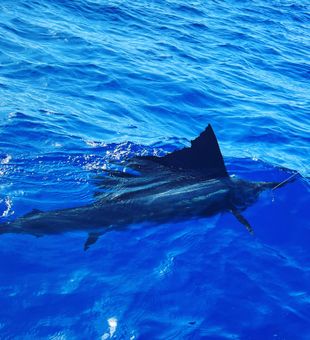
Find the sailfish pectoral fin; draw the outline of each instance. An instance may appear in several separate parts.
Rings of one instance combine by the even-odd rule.
[[[97,241],[102,234],[100,233],[94,232],[90,232],[92,233],[89,233],[88,237],[84,245],[84,251],[88,250],[91,245],[97,242]]]
[[[239,211],[235,208],[233,208],[230,210],[231,212],[241,224],[243,224],[249,232],[253,235],[254,233],[254,231],[250,224],[243,215],[241,215],[240,211]]]

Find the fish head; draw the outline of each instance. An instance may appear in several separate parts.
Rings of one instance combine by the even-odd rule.
[[[258,199],[261,193],[266,190],[271,189],[277,184],[273,182],[254,182],[242,180],[239,180],[232,182],[231,195],[230,194],[231,203],[233,207],[238,208],[238,210],[245,210],[249,206],[255,203]]]

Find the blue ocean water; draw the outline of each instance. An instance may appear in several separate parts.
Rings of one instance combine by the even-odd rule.
[[[229,214],[150,227],[143,225],[107,233],[85,253],[82,248],[88,234],[80,232],[37,238],[29,235],[0,234],[0,339],[188,339],[310,339],[309,251],[310,233],[309,192],[310,80],[310,6],[307,0],[204,1],[158,0],[143,1],[109,0],[2,0],[0,4],[0,221],[12,220],[34,209],[49,210],[84,205],[93,201],[96,188],[93,180],[110,160],[120,160],[139,154],[163,154],[186,145],[210,123],[214,126],[230,174],[247,179],[277,181],[286,180],[296,169],[301,175],[294,182],[271,193],[266,192],[244,213],[256,232],[253,237]]]

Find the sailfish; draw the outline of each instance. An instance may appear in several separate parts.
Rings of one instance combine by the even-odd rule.
[[[210,123],[205,130],[195,139],[191,143],[190,147],[185,147],[161,157],[157,156],[137,156],[127,160],[122,165],[132,170],[126,172],[110,169],[108,176],[103,177],[102,187],[106,189],[96,197],[93,203],[78,207],[47,211],[42,211],[35,209],[23,216],[13,221],[8,221],[0,225],[0,234],[7,233],[25,233],[40,237],[41,236],[76,231],[84,231],[89,234],[83,248],[86,250],[93,244],[107,231],[127,227],[131,225],[147,222],[158,224],[169,222],[186,220],[192,218],[206,217],[225,212],[231,212],[237,219],[252,234],[254,229],[243,215],[243,211],[255,202],[264,190],[279,188],[287,182],[253,182],[229,176],[224,161],[217,139]]]

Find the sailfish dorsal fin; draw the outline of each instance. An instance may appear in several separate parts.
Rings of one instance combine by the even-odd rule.
[[[220,149],[216,137],[210,124],[209,124],[205,130],[195,139],[191,143],[191,147],[186,147],[180,150],[177,150],[163,157],[156,157],[154,156],[148,157],[149,159],[166,166],[177,168],[198,170],[203,172],[208,178],[214,178],[227,177],[228,175]]]

